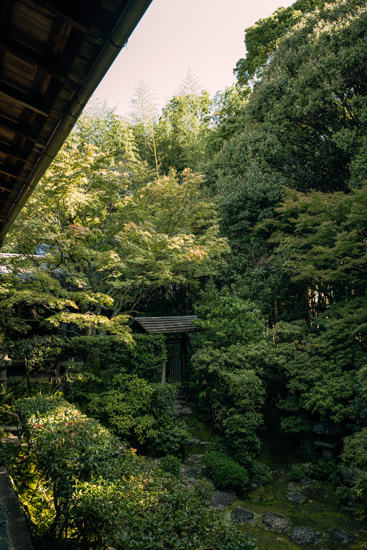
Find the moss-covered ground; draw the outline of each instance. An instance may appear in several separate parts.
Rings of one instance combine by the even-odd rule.
[[[291,502],[286,496],[290,477],[290,469],[296,464],[301,462],[295,453],[295,445],[290,438],[284,437],[272,424],[271,429],[265,430],[262,438],[264,442],[260,460],[271,468],[272,473],[271,480],[267,485],[255,488],[245,499],[236,499],[233,505],[222,510],[222,514],[229,521],[232,510],[237,507],[249,508],[255,515],[255,521],[247,523],[241,527],[251,538],[256,539],[258,550],[299,550],[303,548],[292,541],[289,535],[295,527],[309,527],[322,532],[325,536],[321,543],[316,546],[320,550],[362,550],[367,543],[367,525],[351,511],[342,508],[338,502],[335,491],[335,487],[329,482],[317,482],[302,490],[306,500],[299,504]],[[274,512],[282,514],[290,520],[291,527],[287,533],[278,533],[265,529],[261,522],[262,515],[266,512]],[[208,441],[212,440],[214,435],[210,427],[193,412],[187,420],[191,436],[198,439]],[[328,535],[328,531],[335,528],[355,534],[356,538],[353,543],[338,543],[331,540]],[[190,445],[190,452],[195,452],[194,448]]]

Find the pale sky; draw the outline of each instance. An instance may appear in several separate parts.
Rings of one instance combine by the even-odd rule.
[[[138,83],[143,80],[150,88],[155,97],[155,101],[159,109],[175,94],[190,69],[199,80],[203,89],[208,90],[212,98],[217,90],[223,90],[235,82],[233,70],[239,58],[245,57],[244,30],[260,19],[271,15],[279,6],[287,7],[296,0],[153,0],[125,47],[121,52],[97,89],[93,97],[99,100],[106,100],[111,107],[117,106],[118,114],[127,115],[131,109],[130,103]]]

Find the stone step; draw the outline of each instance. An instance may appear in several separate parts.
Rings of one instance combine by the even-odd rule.
[[[20,440],[15,436],[10,435],[7,437],[1,437],[0,440],[1,445],[5,445],[9,444],[20,445]]]
[[[0,426],[0,430],[3,430],[7,432],[7,431],[14,432],[19,430],[18,426],[10,426],[6,425],[8,426]]]

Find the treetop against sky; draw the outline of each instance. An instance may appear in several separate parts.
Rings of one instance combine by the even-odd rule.
[[[239,58],[245,57],[244,30],[261,18],[266,18],[281,6],[286,7],[292,4],[292,0],[261,0],[255,3],[245,2],[241,0],[228,0],[225,4],[220,0],[154,0],[127,44],[95,92],[94,97],[102,101],[107,100],[111,106],[118,105],[118,112],[124,116],[128,113],[136,85],[143,80],[149,85],[155,95],[158,107],[162,107],[165,101],[176,93],[188,70],[192,70],[198,77],[203,87],[212,95],[235,82],[233,70]]]

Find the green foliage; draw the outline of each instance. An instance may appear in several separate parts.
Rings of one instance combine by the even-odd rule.
[[[43,541],[47,540],[55,548],[65,548],[67,544],[77,548],[117,547],[129,549],[146,547],[177,550],[183,550],[192,545],[203,550],[218,543],[225,550],[249,549],[254,547],[241,532],[234,528],[224,526],[210,509],[206,508],[199,496],[189,491],[172,477],[165,476],[159,471],[148,470],[132,453],[121,447],[119,441],[95,421],[88,418],[58,396],[51,398],[41,397],[18,401],[16,405],[31,442],[31,449],[39,465],[52,479],[54,490],[55,517],[47,532],[43,534]]]
[[[202,91],[189,75],[188,81],[182,88],[178,94],[168,101],[154,127],[157,154],[160,168],[166,174],[172,167],[181,172],[187,167],[197,171],[207,158],[207,141],[209,132],[211,102],[208,92]]]
[[[81,484],[77,486],[74,497],[75,509],[74,519],[79,531],[84,534],[84,539],[91,547],[100,545],[125,549],[144,548],[183,550],[192,547],[201,550],[208,548],[219,548],[226,550],[249,549],[254,547],[245,534],[235,528],[223,525],[198,497],[172,478],[159,478],[154,474],[135,476],[124,483],[106,484]]]
[[[365,427],[360,431],[344,439],[344,447],[342,455],[343,460],[347,463],[358,467],[364,470],[367,470],[367,458],[366,454],[367,442],[367,428]]]
[[[10,356],[11,360],[15,360],[24,362],[27,374],[28,375],[41,369],[44,365],[44,360],[45,358],[54,354],[58,356],[65,347],[67,343],[60,337],[54,335],[42,336],[34,336],[31,338],[5,341],[4,346],[4,350]]]
[[[55,482],[60,481],[60,489],[63,495],[66,485],[70,484],[72,488],[74,478],[83,479],[88,479],[93,475],[98,475],[106,463],[119,455],[121,448],[119,440],[99,424],[96,420],[86,417],[75,407],[68,403],[60,396],[50,397],[41,396],[17,401],[14,405],[29,438],[30,443],[40,466]]]
[[[161,458],[160,462],[159,464],[161,469],[165,472],[169,474],[171,474],[177,477],[180,475],[180,460],[176,457],[172,455],[168,455],[166,456]]]
[[[250,477],[251,483],[259,485],[259,486],[267,484],[271,478],[271,472],[268,466],[259,462],[255,460],[251,462],[248,466],[249,475]]]
[[[251,344],[255,347],[261,343],[264,338],[263,325],[254,304],[225,289],[219,292],[212,285],[197,308],[199,319],[196,325],[204,331],[197,336],[198,348],[191,359],[191,388],[195,395],[200,410],[205,411],[224,438],[228,454],[248,467],[260,450],[260,441],[255,432],[262,423],[261,407],[264,403],[265,393],[261,378],[262,370],[254,355],[249,362],[249,348]]]
[[[249,480],[249,475],[246,469],[228,456],[226,454],[214,451],[208,451],[205,456],[204,460],[206,467],[207,474],[211,477],[216,487],[223,489],[232,489],[240,494],[244,494],[248,488]]]
[[[248,98],[250,94],[250,88],[244,88],[237,85],[231,87],[227,87],[224,92],[217,92],[213,101],[213,112],[211,117],[211,121],[214,126],[211,130],[207,137],[209,150],[214,154],[221,150],[225,142],[231,138],[236,134],[241,133],[243,129],[243,119]]]
[[[340,466],[334,461],[330,459],[320,459],[315,462],[293,467],[290,472],[290,481],[300,481],[306,477],[322,481],[330,481],[339,486],[343,480],[342,472]]]
[[[105,423],[121,437],[129,441],[131,445],[144,449],[155,455],[169,454],[179,452],[182,444],[189,438],[185,425],[174,417],[173,404],[177,395],[177,389],[173,386],[159,384],[154,385],[136,375],[120,374],[113,378],[111,387],[101,393],[93,395],[88,405],[88,410]]]
[[[238,60],[235,70],[240,85],[246,85],[251,81],[255,81],[261,78],[267,67],[271,58],[279,43],[279,40],[284,36],[301,20],[302,16],[322,6],[326,0],[298,0],[293,4],[286,8],[280,7],[268,18],[259,20],[251,27],[246,29],[245,34],[246,58]]]
[[[202,300],[196,305],[196,312],[199,318],[195,321],[195,325],[200,331],[198,339],[211,343],[214,347],[219,348],[233,344],[244,344],[261,340],[263,337],[263,323],[255,304],[247,300],[242,299],[236,294],[236,290],[225,287],[218,291],[213,284],[208,284],[202,295]]]
[[[167,353],[164,335],[155,334],[151,335],[147,334],[135,334],[132,334],[132,346],[127,346],[121,339],[111,336],[93,341],[93,347],[98,347],[100,360],[101,369],[108,375],[116,374],[122,370],[130,374],[134,374],[151,382],[157,382],[161,380],[161,376],[162,366],[166,360]],[[88,342],[83,338],[80,342],[80,352],[84,354],[89,348]],[[79,351],[74,349],[77,355]]]
[[[293,466],[289,474],[289,478],[291,481],[298,482],[305,478],[306,476],[306,470],[304,466]]]
[[[64,322],[79,324],[82,329],[116,331],[127,319],[119,314],[128,308],[132,310],[153,290],[171,285],[186,286],[195,285],[197,280],[216,269],[228,248],[225,239],[219,237],[214,202],[203,189],[203,176],[186,169],[179,176],[173,169],[165,176],[157,178],[144,162],[140,160],[134,148],[134,139],[128,124],[110,113],[108,117],[98,114],[84,116],[22,212],[9,235],[6,250],[21,253],[32,266],[35,244],[41,244],[48,253],[39,260],[40,267],[35,276],[36,282],[45,271],[44,281],[51,271],[63,280],[63,285],[53,284],[61,298],[53,300],[58,311],[49,321],[59,325]],[[88,140],[88,134],[94,127],[98,127],[97,135]],[[28,287],[37,284],[32,280],[22,280],[23,286]]]

